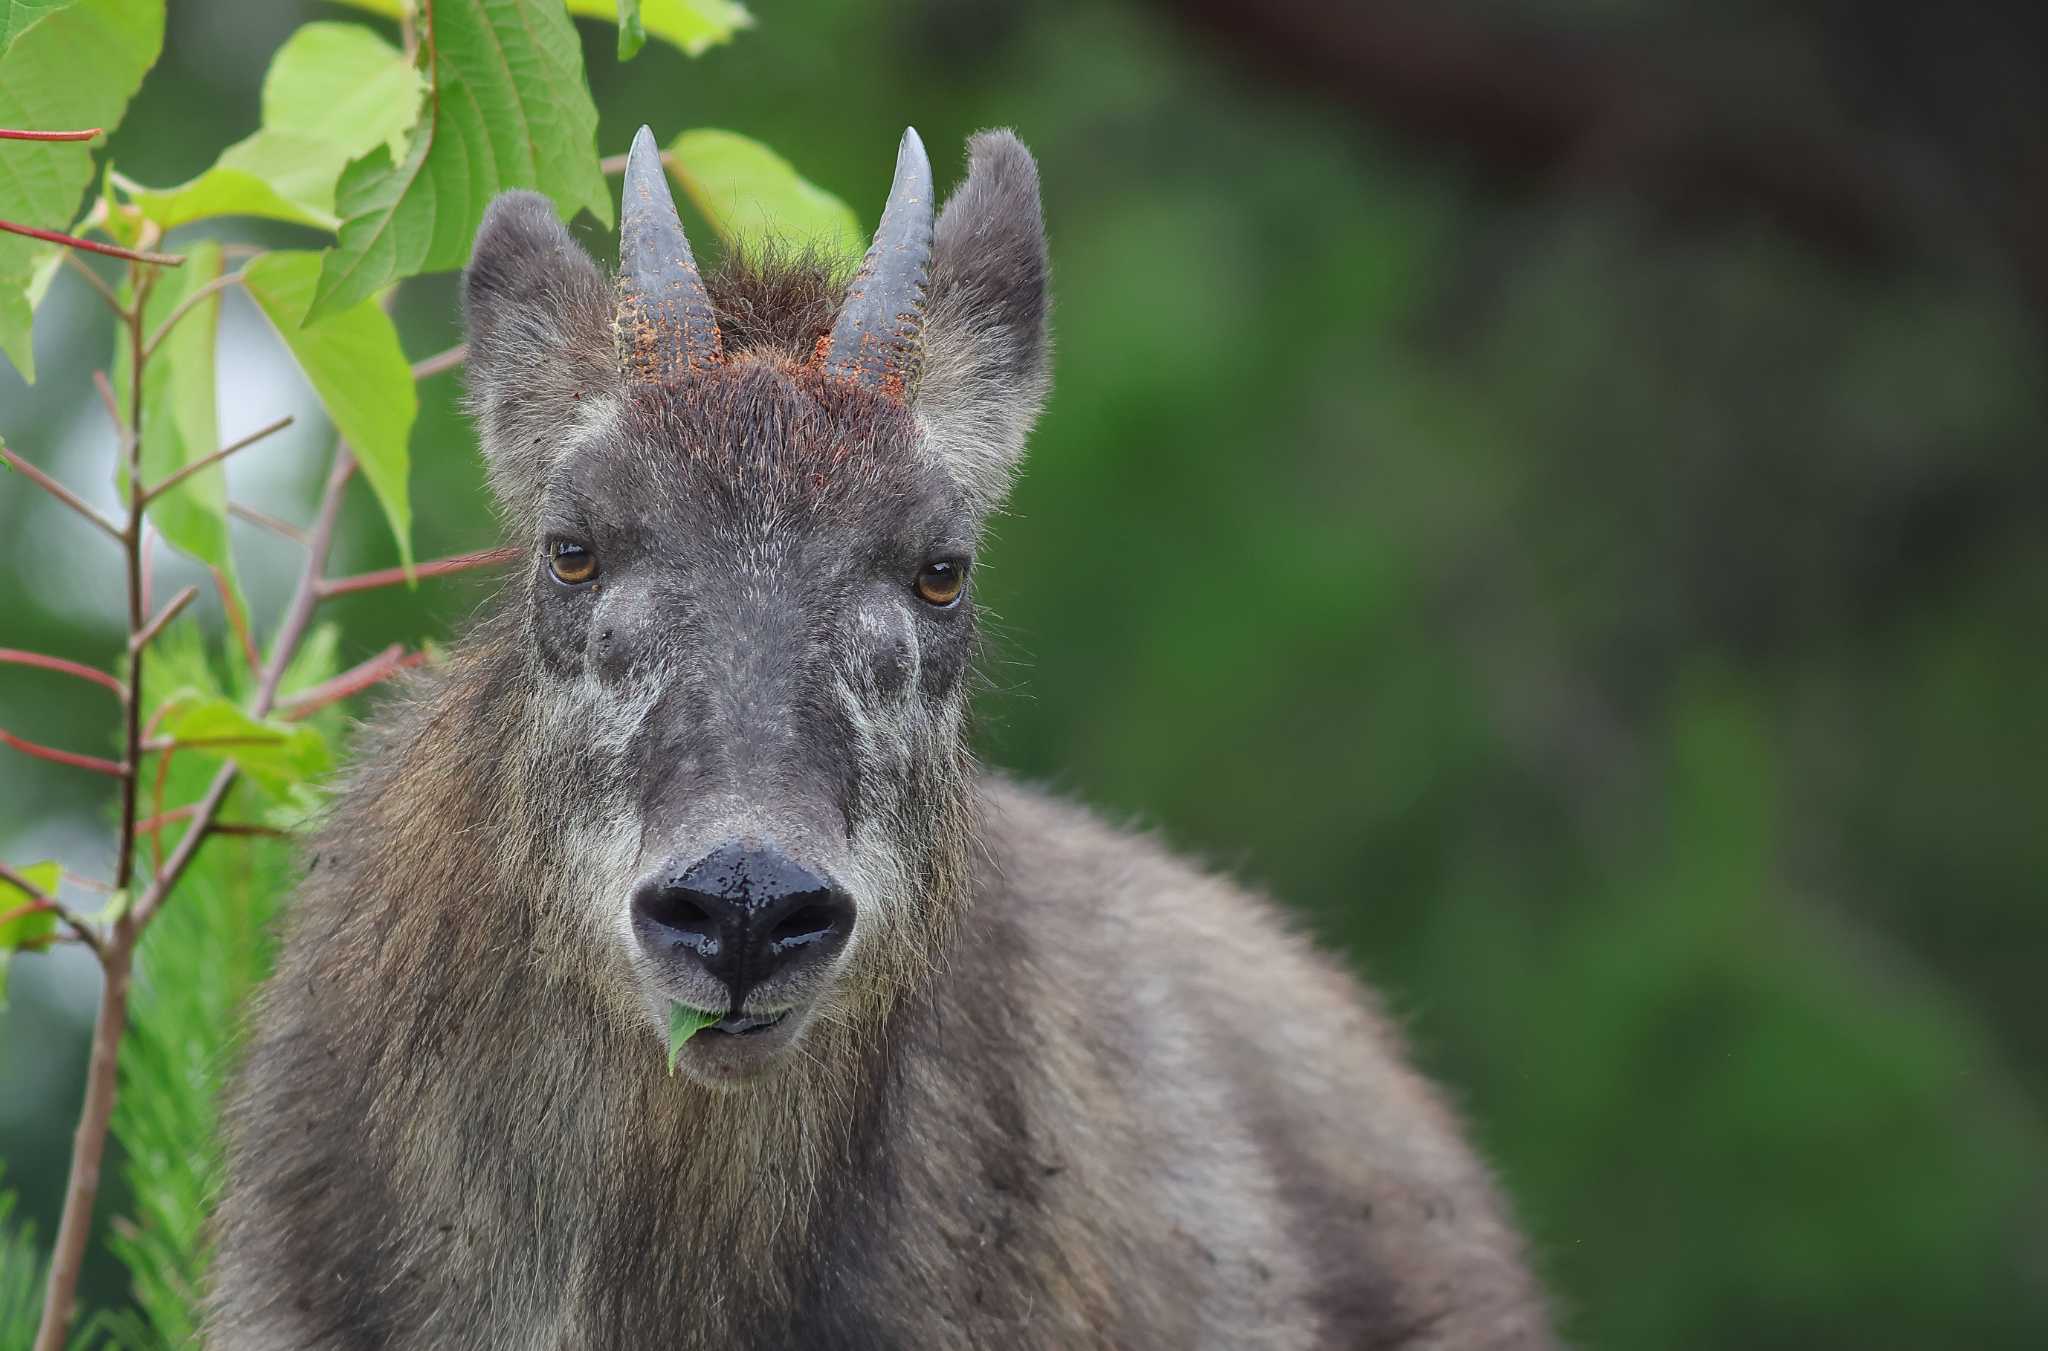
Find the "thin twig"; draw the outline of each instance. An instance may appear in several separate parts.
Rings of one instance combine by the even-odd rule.
[[[404,567],[385,569],[343,578],[321,581],[318,594],[321,599],[398,584],[413,578],[426,578],[503,564],[516,560],[523,552],[516,548],[498,548],[417,564],[408,572]]]
[[[102,128],[55,131],[0,128],[0,139],[26,141],[57,142],[72,142],[87,141],[104,133]]]
[[[143,614],[153,613],[152,597],[154,576],[151,554],[156,534],[145,521],[139,546],[139,580],[141,591],[140,609]]]
[[[39,903],[54,906],[55,902],[54,898],[30,881],[26,877],[4,864],[0,864],[0,881],[4,881],[23,893],[33,903]]]
[[[177,323],[197,306],[231,286],[242,284],[244,278],[240,272],[229,272],[209,280],[179,302],[145,342],[144,355],[153,354]]]
[[[12,648],[0,648],[0,662],[55,671],[81,678],[103,686],[120,698],[127,698],[127,689],[119,679],[101,670],[62,658]]]
[[[303,719],[325,707],[370,687],[406,668],[418,665],[424,660],[424,652],[406,654],[402,646],[394,643],[379,653],[347,671],[281,702],[278,710],[281,716],[289,720]]]
[[[126,778],[128,771],[122,764],[99,757],[64,751],[20,738],[4,729],[0,729],[0,743],[32,757],[67,766],[84,769],[118,778]]]
[[[241,450],[293,424],[295,417],[288,414],[222,448],[184,466],[144,491],[143,498],[145,504],[189,477],[225,460]]]
[[[305,531],[290,523],[237,502],[230,501],[227,506],[230,514],[297,543],[304,544],[307,537]]]
[[[74,251],[66,251],[61,256],[64,262],[86,280],[100,295],[117,317],[125,316],[126,309],[116,293],[99,274]]]
[[[102,369],[95,369],[93,376],[93,383],[102,403],[117,431],[125,440],[127,428],[117,400],[106,371]]]
[[[96,954],[101,952],[100,940],[89,923],[66,907],[55,896],[40,889],[18,872],[0,863],[0,879],[12,885],[31,898],[30,904],[0,916],[0,925],[27,913],[54,912],[80,941],[92,949]]]
[[[413,379],[417,382],[462,365],[467,357],[467,344],[460,344],[414,363],[411,369]]]
[[[162,753],[167,754],[188,750],[211,750],[229,747],[274,746],[284,742],[283,734],[272,732],[201,737],[154,738],[141,743],[138,750],[145,755]]]
[[[139,251],[0,219],[0,230],[52,243],[136,262],[164,266],[181,266],[187,260],[182,256]]]
[[[320,508],[309,537],[307,563],[273,642],[270,658],[256,696],[255,711],[259,717],[269,713],[290,660],[322,596],[324,569],[348,483],[356,470],[356,458],[345,442],[338,444],[334,463],[325,487]]]
[[[239,639],[251,675],[260,674],[261,662],[248,621],[220,567],[208,565],[227,620]]]
[[[121,529],[67,488],[4,445],[0,443],[0,456],[11,467],[88,521],[118,543],[126,543]]]
[[[197,596],[198,588],[194,585],[188,585],[173,598],[156,617],[131,636],[129,646],[131,653],[138,653],[145,647]]]
[[[138,834],[151,834],[159,831],[166,826],[189,818],[197,812],[197,803],[189,803],[184,806],[157,812],[140,822],[137,827]]]

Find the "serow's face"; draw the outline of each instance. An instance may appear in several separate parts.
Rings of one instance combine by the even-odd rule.
[[[537,197],[508,195],[487,216],[468,278],[472,387],[495,487],[530,558],[523,617],[530,684],[519,799],[569,970],[591,973],[608,1008],[646,1029],[655,1056],[675,1019],[698,1028],[680,1048],[679,1067],[700,1082],[729,1085],[778,1063],[816,1025],[858,1034],[928,973],[949,929],[971,830],[963,728],[974,646],[974,553],[1045,389],[1044,268],[1034,172],[1021,145],[1001,134],[976,139],[970,176],[932,233],[928,167],[911,134],[874,249],[846,292],[807,274],[743,270],[700,280],[644,134],[627,174],[620,278],[610,287]]]

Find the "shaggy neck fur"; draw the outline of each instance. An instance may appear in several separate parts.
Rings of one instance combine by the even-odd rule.
[[[596,1311],[603,1326],[634,1326],[631,1305],[720,1308],[742,1322],[750,1309],[785,1308],[805,1281],[813,1222],[898,1069],[906,1020],[918,1017],[963,908],[973,829],[970,757],[960,746],[931,776],[933,826],[911,872],[921,893],[907,909],[925,920],[850,974],[846,996],[824,1010],[787,1065],[736,1089],[710,1089],[666,1072],[662,1044],[627,995],[627,972],[608,944],[593,941],[550,801],[574,767],[533,764],[512,775],[531,686],[517,605],[485,624],[448,671],[365,756],[365,778],[326,833],[327,841],[385,840],[375,875],[402,879],[345,921],[375,930],[374,942],[339,940],[377,955],[369,966],[318,975],[363,1013],[366,1152],[389,1161],[394,1232],[405,1245],[489,1248],[460,1262],[486,1303],[523,1302],[515,1320],[597,1339],[603,1327],[573,1327]],[[428,1324],[469,1302],[422,1290],[416,1307]],[[447,1269],[418,1252],[390,1254],[402,1269]],[[413,1214],[413,1207],[458,1197],[459,1213]]]

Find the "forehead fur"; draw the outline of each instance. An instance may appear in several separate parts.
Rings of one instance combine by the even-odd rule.
[[[748,518],[850,525],[953,507],[957,493],[942,468],[919,453],[914,418],[902,405],[758,349],[672,386],[634,386],[624,391],[605,447],[570,457],[556,485],[597,508],[652,507],[679,500]]]

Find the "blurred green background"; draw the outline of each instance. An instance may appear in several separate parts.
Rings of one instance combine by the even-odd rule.
[[[1500,1169],[1576,1342],[1592,1348],[2048,1346],[2048,713],[2048,382],[2048,21],[2041,6],[1647,0],[899,3],[758,0],[758,27],[696,62],[658,44],[620,67],[610,27],[582,26],[608,154],[637,127],[725,126],[761,138],[873,220],[900,127],[917,124],[946,177],[967,132],[1012,124],[1040,157],[1056,267],[1057,389],[981,583],[998,622],[980,733],[990,759],[1137,822],[1273,891],[1380,985]],[[319,2],[186,0],[111,156],[144,182],[178,182],[253,127],[267,57],[301,20],[362,16]],[[94,968],[74,953],[20,960],[0,1034],[0,1158],[48,1235],[82,1079]],[[119,641],[117,565],[87,529],[11,478],[0,480],[0,643],[103,662]],[[107,500],[108,434],[86,378],[111,352],[105,318],[67,275],[38,334],[39,386],[0,366],[0,431],[32,458]],[[236,496],[302,520],[329,439],[292,369],[234,294],[223,321],[223,435],[299,410],[302,426],[233,462]],[[420,558],[487,545],[494,531],[454,377],[432,381],[412,449]],[[0,853],[105,863],[100,781],[16,756],[0,761]],[[341,602],[348,660],[457,626],[487,592],[467,580]],[[72,748],[111,745],[102,693],[14,669],[0,672],[0,725]],[[453,279],[408,284],[399,320],[416,357],[458,340]],[[250,531],[236,539],[258,614],[275,615],[294,564],[289,548]],[[350,504],[339,567],[395,561],[364,494]],[[121,1270],[101,1255],[91,1291],[117,1302]]]

